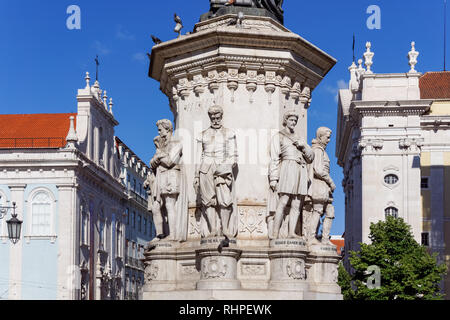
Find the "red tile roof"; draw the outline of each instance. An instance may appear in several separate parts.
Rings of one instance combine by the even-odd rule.
[[[337,252],[340,256],[342,252],[342,251],[344,248],[345,244],[345,240],[338,240],[333,239],[329,240],[337,247]]]
[[[423,75],[420,79],[419,85],[421,93],[421,99],[450,99],[450,71],[445,72],[428,72]]]
[[[36,114],[0,115],[0,149],[19,148],[57,148],[64,147],[66,143],[66,139],[70,126],[70,116],[74,116],[76,125],[76,118],[77,114],[73,113],[68,113],[64,114]]]

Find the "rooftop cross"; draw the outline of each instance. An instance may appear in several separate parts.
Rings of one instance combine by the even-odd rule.
[[[98,81],[98,69],[99,63],[100,65],[98,58],[98,54],[95,59],[96,67],[96,81]]]

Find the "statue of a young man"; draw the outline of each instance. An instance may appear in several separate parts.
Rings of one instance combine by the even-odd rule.
[[[196,171],[194,182],[194,187],[199,193],[201,199],[203,216],[202,221],[202,237],[226,236],[231,239],[237,235],[238,227],[238,214],[236,208],[236,202],[234,170],[238,162],[236,135],[232,130],[226,128],[222,126],[223,112],[222,106],[213,106],[207,111],[211,122],[211,127],[203,132],[200,139],[197,143],[197,154]]]
[[[277,194],[276,200],[276,205],[269,203],[269,208],[275,208],[275,216],[269,237],[274,239],[287,237],[279,233],[285,216],[286,209],[290,206],[290,211],[286,214],[288,217],[288,238],[300,238],[301,236],[296,234],[296,228],[299,220],[305,197],[307,195],[310,182],[307,165],[313,162],[314,156],[312,149],[307,145],[306,141],[295,133],[295,128],[298,122],[299,117],[297,113],[291,111],[284,114],[283,129],[273,137],[271,145],[270,157],[269,174],[270,187],[272,192]],[[273,199],[268,202],[274,202]]]
[[[188,219],[188,202],[185,175],[182,160],[182,144],[173,137],[173,126],[170,120],[159,120],[157,124],[159,136],[155,138],[156,152],[150,163],[151,168],[155,174],[155,180],[153,184],[152,196],[155,203],[153,206],[155,210],[154,214],[161,214],[163,220],[168,226],[168,235],[166,232],[166,228],[158,227],[164,234],[159,238],[167,238],[167,240],[182,241],[186,241],[187,237]]]
[[[326,148],[329,142],[332,132],[330,128],[322,127],[317,130],[316,138],[312,141],[312,147],[315,156],[312,167],[314,174],[311,186],[312,192],[311,196],[313,204],[313,212],[310,218],[308,229],[308,242],[316,242],[317,232],[321,217],[325,214],[325,218],[322,227],[322,244],[330,244],[330,232],[333,220],[335,217],[334,207],[332,204],[332,194],[336,188],[336,186],[330,176],[330,160],[326,152]]]

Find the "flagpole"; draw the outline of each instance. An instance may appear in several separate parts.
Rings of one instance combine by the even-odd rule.
[[[447,14],[447,0],[444,0],[444,71],[446,71],[446,32],[447,26],[446,28],[447,20],[446,18]]]

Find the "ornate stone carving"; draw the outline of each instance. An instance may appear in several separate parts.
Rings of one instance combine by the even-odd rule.
[[[197,269],[195,265],[183,265],[182,268],[182,274],[187,275],[193,275],[197,273],[198,273]]]
[[[364,152],[377,151],[382,149],[383,147],[383,141],[379,139],[362,139],[359,143],[359,148]]]
[[[409,72],[410,73],[416,73],[415,67],[418,62],[417,59],[420,53],[419,52],[415,50],[415,41],[411,42],[411,50],[408,54],[409,62],[409,64],[411,68]]]
[[[145,270],[145,278],[148,282],[156,280],[158,276],[159,271],[159,267],[156,263],[152,262],[153,263],[148,264]]]
[[[189,210],[189,227],[188,231],[190,239],[194,238],[201,237],[201,220],[199,216],[197,214],[197,208],[194,208]]]
[[[421,148],[423,145],[424,138],[406,138],[405,139],[401,139],[399,142],[399,148],[404,150],[405,151],[420,152]]]
[[[267,272],[266,268],[266,264],[257,264],[243,263],[241,266],[241,271],[242,275],[249,276],[258,276],[265,275]]]
[[[239,232],[242,234],[249,233],[247,234],[253,235],[264,234],[265,221],[266,209],[265,207],[261,207],[239,206],[240,225]]]
[[[227,274],[228,266],[224,261],[220,259],[215,257],[210,257],[212,258],[204,258],[202,262],[202,275],[204,279],[208,279],[223,278]]]
[[[287,262],[286,267],[286,271],[288,276],[293,279],[298,280],[302,280],[306,279],[306,277],[305,264],[303,260],[294,260],[292,259]]]
[[[367,50],[366,51],[364,54],[366,69],[366,74],[373,74],[373,70],[372,72],[371,67],[373,65],[373,61],[374,53],[370,51],[371,47],[371,43],[367,41],[366,46]]]

